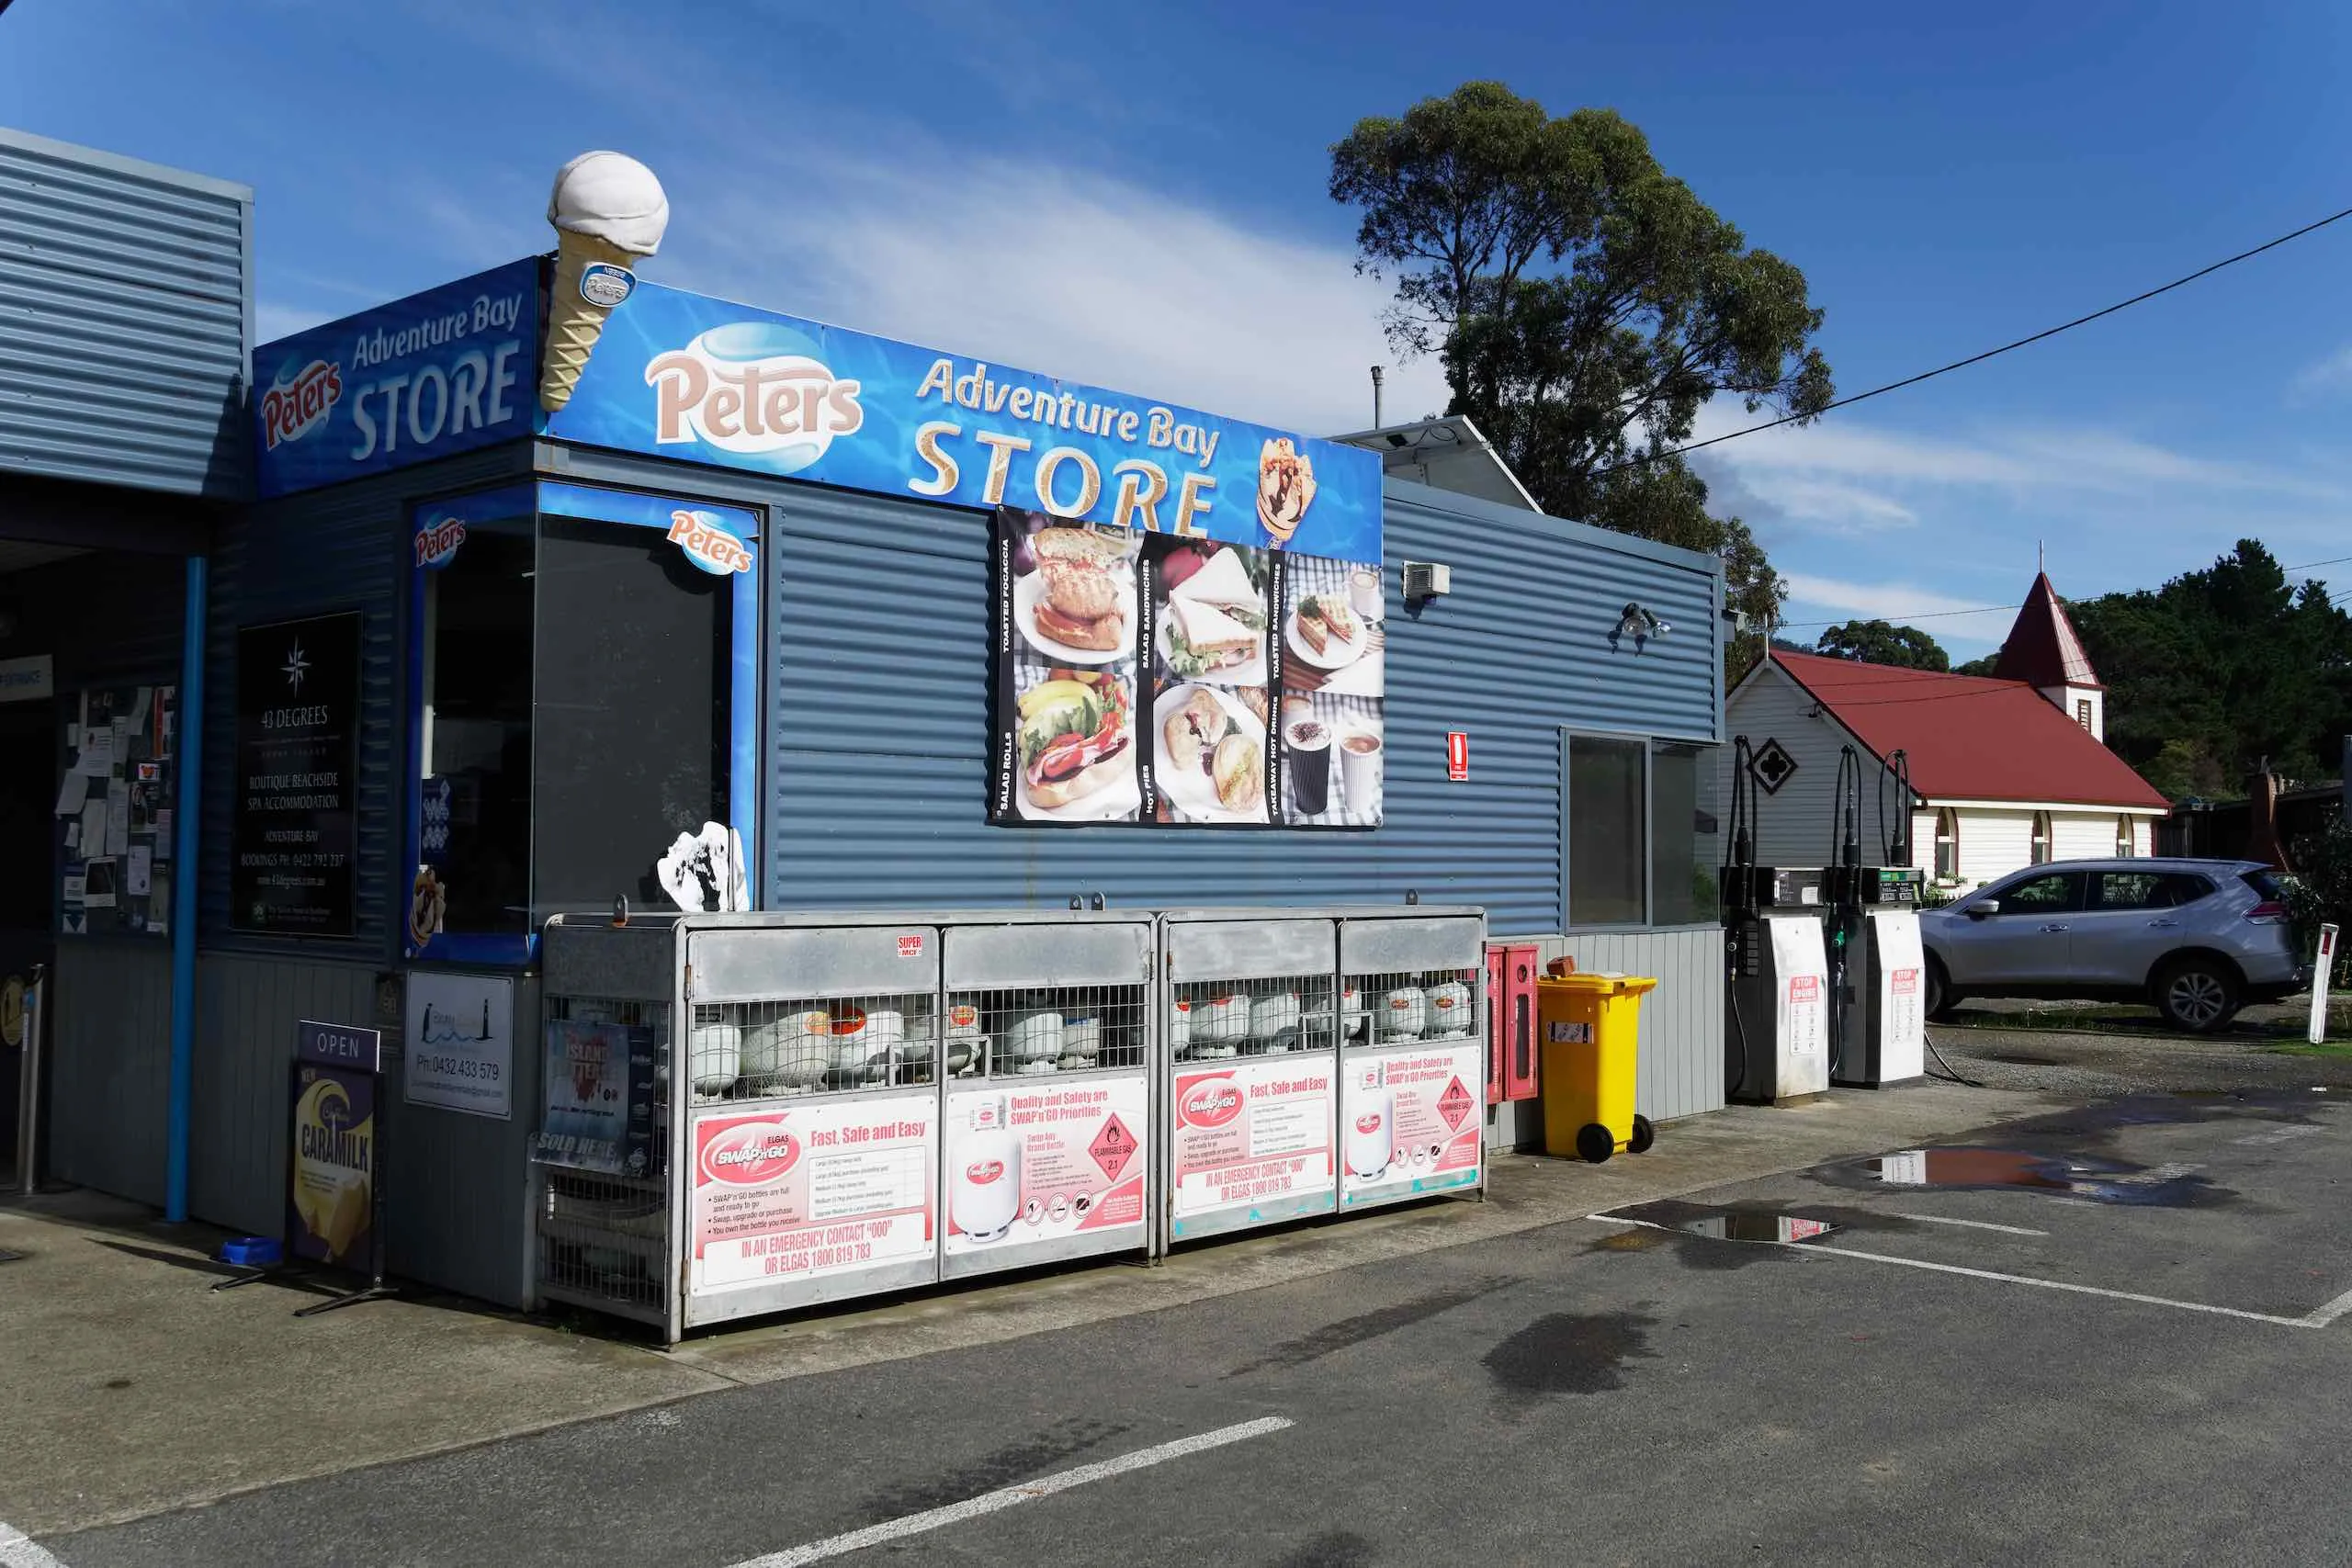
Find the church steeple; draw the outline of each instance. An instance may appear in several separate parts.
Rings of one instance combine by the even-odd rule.
[[[1995,664],[1995,677],[2028,682],[2103,742],[2105,691],[2046,573],[2039,573]]]

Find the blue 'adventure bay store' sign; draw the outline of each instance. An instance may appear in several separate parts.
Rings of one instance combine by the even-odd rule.
[[[568,406],[545,422],[547,434],[571,442],[978,508],[1006,505],[1130,528],[1358,561],[1380,561],[1381,464],[1373,453],[643,282],[612,312]]]
[[[254,352],[253,411],[257,491],[265,499],[381,472],[534,434],[538,349],[538,260],[529,257],[263,346]]]

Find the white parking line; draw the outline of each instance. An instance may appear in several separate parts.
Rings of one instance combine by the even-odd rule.
[[[2272,1145],[2318,1134],[2326,1130],[2320,1125],[2310,1123],[2293,1123],[2280,1126],[2232,1140],[2234,1145],[2251,1146]]]
[[[63,1568],[58,1559],[28,1537],[4,1521],[0,1521],[0,1568]]]
[[[2307,1317],[2296,1318],[2075,1283],[1815,1245],[1792,1244],[1799,1250],[1817,1255],[1862,1260],[2037,1288],[2295,1327],[2320,1327]]]
[[[2308,1326],[2324,1327],[2352,1310],[2352,1290],[2346,1292],[2311,1313],[2304,1321]]]
[[[1757,1241],[1729,1245],[1780,1246],[1805,1255],[1866,1261],[2058,1292],[2081,1294],[2298,1328],[2324,1328],[2352,1308],[2352,1291],[2301,1317],[2291,1317],[2086,1285],[1825,1246],[1811,1242]],[[1586,1217],[1598,1222],[1673,1232],[1675,1227],[1600,1213]]]
[[[2018,1235],[2041,1237],[2049,1235],[2045,1231],[2002,1224],[1927,1214],[1890,1212],[1890,1217],[1921,1223],[1969,1228]]]
[[[1295,1424],[1286,1417],[1268,1416],[1145,1449],[1114,1459],[1089,1464],[954,1504],[739,1562],[731,1568],[796,1568],[935,1529],[1162,1462],[1288,1428]],[[25,1568],[49,1568],[48,1563],[36,1561]]]

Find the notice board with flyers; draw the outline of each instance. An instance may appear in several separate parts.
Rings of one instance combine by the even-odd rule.
[[[123,686],[89,688],[75,694],[65,723],[65,768],[54,808],[59,855],[59,931],[65,936],[111,935],[167,936],[172,919],[177,748],[179,718],[176,686]]]

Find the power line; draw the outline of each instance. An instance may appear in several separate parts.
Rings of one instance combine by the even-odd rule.
[[[1641,454],[1596,472],[1602,473],[1688,453],[1760,432],[1800,422],[1962,369],[2080,327],[2159,296],[2352,216],[2351,207],[2287,233],[2096,311],[1939,367],[1832,401],[1812,413],[1792,414],[1659,453]]]
[[[1781,630],[1842,625],[1856,619],[1882,619],[1893,623],[1907,623],[1924,619],[1942,618],[1996,612],[2012,612],[2020,607],[2015,604],[1998,604],[1969,608],[1872,616],[1857,615],[1813,621],[1775,623],[1775,630]],[[2283,574],[2307,570],[2352,560],[2352,555],[2279,568]],[[2331,604],[2352,598],[2352,588],[2331,597]],[[2149,590],[2112,592],[2154,592]]]

